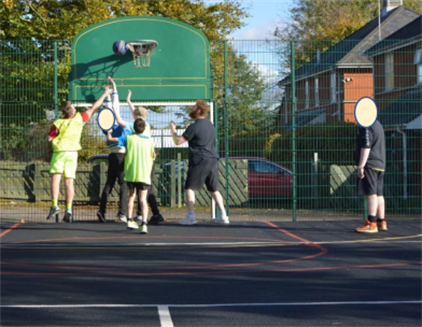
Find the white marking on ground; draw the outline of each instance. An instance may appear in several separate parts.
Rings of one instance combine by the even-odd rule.
[[[169,309],[169,306],[161,305],[159,305],[158,308],[158,313],[160,320],[161,327],[174,327],[171,317]]]
[[[61,304],[54,305],[50,304],[32,305],[31,304],[25,305],[0,305],[0,308],[111,308],[126,308],[130,307],[135,308],[151,308],[158,307],[158,311],[161,307],[165,314],[165,308],[173,307],[176,308],[196,308],[219,307],[243,307],[266,306],[326,306],[349,305],[394,305],[417,304],[422,304],[422,300],[413,300],[409,301],[355,301],[333,302],[291,302],[269,303],[231,303],[199,304],[165,304],[161,305],[153,304],[71,304],[73,305]],[[169,312],[167,316],[170,316]]]

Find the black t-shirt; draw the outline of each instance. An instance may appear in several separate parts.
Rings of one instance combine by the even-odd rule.
[[[359,128],[356,145],[355,158],[356,164],[359,164],[360,156],[360,152],[362,148],[370,148],[370,153],[365,167],[371,168],[380,169],[384,170],[386,165],[385,137],[383,128],[378,119],[371,127],[367,128]]]
[[[191,125],[185,131],[182,136],[188,141],[190,150],[189,157],[189,165],[196,165],[200,163],[203,159],[214,158],[218,160],[218,155],[215,149],[215,133],[213,124],[207,119],[205,118],[203,119],[198,119]]]

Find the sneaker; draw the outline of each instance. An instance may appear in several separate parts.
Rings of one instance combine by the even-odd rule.
[[[377,222],[377,227],[379,231],[388,231],[387,224],[388,223],[384,220],[380,221]]]
[[[73,221],[72,216],[73,216],[71,211],[66,211],[65,215],[64,216],[63,221],[67,223],[71,223]]]
[[[147,223],[146,225],[145,223],[141,225],[140,230],[140,234],[147,234],[148,232]]]
[[[60,212],[60,208],[57,206],[53,206],[55,207],[51,207],[50,210],[49,215],[48,213],[47,219],[50,219],[51,218]]]
[[[180,225],[193,225],[197,224],[197,222],[194,214],[192,213],[188,213],[188,214],[185,219],[179,222]]]
[[[121,221],[125,223],[129,222],[128,221],[128,220],[126,216],[119,213],[118,215],[117,213],[117,218]]]
[[[139,229],[139,225],[134,221],[132,219],[128,219],[127,224],[127,228],[130,229]]]
[[[158,224],[165,221],[162,215],[160,214],[156,214],[158,215],[154,215],[150,218],[149,223],[149,224],[154,225]]]
[[[366,220],[365,225],[362,226],[357,228],[356,231],[356,232],[363,233],[376,233],[378,232],[377,223],[372,223],[368,220]]]
[[[229,219],[227,216],[224,217],[220,215],[220,216],[214,219],[213,218],[213,223],[217,224],[226,225],[230,224]]]
[[[106,223],[105,215],[101,212],[99,210],[97,213],[97,217],[99,221],[99,222],[104,223]]]
[[[137,216],[137,217],[133,219],[136,223],[141,224],[143,222],[141,214],[140,216]]]

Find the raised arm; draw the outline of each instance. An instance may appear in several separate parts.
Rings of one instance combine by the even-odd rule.
[[[113,109],[115,116],[117,124],[118,124],[123,127],[126,127],[127,123],[123,120],[120,114],[120,104],[117,89],[117,87],[113,79],[109,75],[108,79],[111,84],[113,88],[112,98],[113,102],[112,101],[113,107]]]
[[[130,109],[131,110],[133,119],[135,119],[136,121],[135,109],[131,101],[131,97],[132,93],[131,90],[128,90],[128,94],[127,95],[126,100]]]
[[[92,115],[98,108],[100,108],[103,103],[105,98],[109,95],[110,95],[111,91],[108,84],[105,86],[105,90],[104,92],[100,97],[94,104],[91,108],[86,111],[86,112],[88,115],[90,119]]]
[[[172,134],[172,138],[175,144],[176,145],[180,145],[188,141],[182,136],[178,136],[176,132],[176,127],[174,122],[172,120],[170,123],[170,126]]]

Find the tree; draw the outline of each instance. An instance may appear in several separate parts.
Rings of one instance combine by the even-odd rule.
[[[362,27],[372,20],[378,17],[379,5],[383,4],[381,0],[296,0],[294,6],[290,10],[291,21],[284,25],[276,28],[273,35],[281,40],[294,40],[298,41],[296,51],[298,64],[309,61],[313,55],[314,56],[318,49],[323,52]],[[422,12],[422,2],[419,0],[404,0],[404,5],[419,12]],[[283,51],[282,56],[282,61],[286,63],[290,62],[288,51]]]
[[[111,18],[132,15],[165,17],[181,21],[201,30],[207,37],[210,43],[211,68],[214,75],[215,99],[219,97],[224,87],[224,59],[223,42],[235,30],[244,25],[242,19],[249,16],[240,0],[224,0],[210,4],[203,0],[94,0],[86,1],[63,0],[59,1],[39,0],[4,0],[0,5],[0,14],[7,19],[0,20],[0,50],[2,54],[3,69],[0,73],[0,82],[11,87],[1,91],[2,99],[8,99],[8,105],[2,107],[1,116],[7,117],[8,121],[1,121],[9,126],[25,126],[37,120],[40,124],[45,118],[44,109],[53,109],[53,77],[56,60],[54,54],[53,40],[60,40],[59,51],[59,85],[60,101],[67,98],[67,79],[70,67],[70,46],[73,39],[78,33],[89,26]],[[229,68],[235,77],[230,79],[232,108],[231,125],[236,126],[252,115],[259,118],[264,108],[257,104],[265,88],[258,71],[251,69],[244,56],[238,56],[230,47],[229,52],[229,62],[237,68]],[[257,126],[250,122],[245,132]],[[30,62],[27,61],[28,53],[34,53]],[[9,118],[17,116],[27,118],[23,119]],[[33,87],[22,87],[22,85],[33,85]],[[29,107],[31,107],[31,113],[28,118]],[[252,112],[246,116],[248,109]]]

